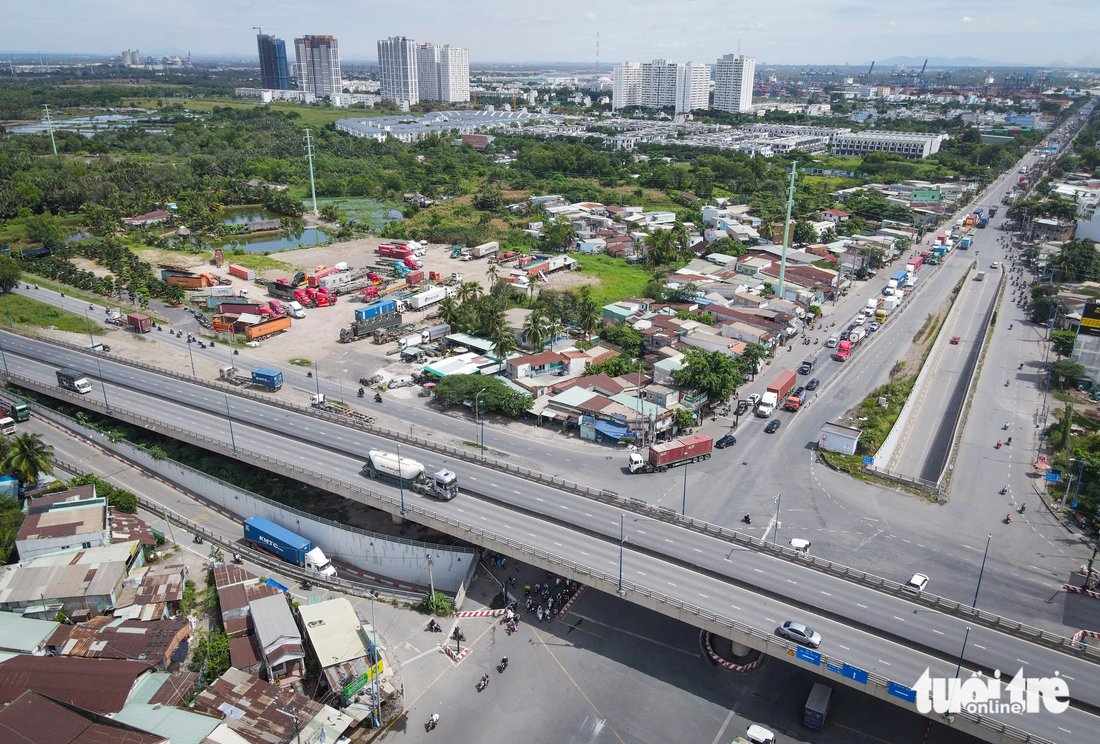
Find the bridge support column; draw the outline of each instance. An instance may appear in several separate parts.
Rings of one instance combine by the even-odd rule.
[[[731,641],[732,652],[735,657],[744,657],[755,651],[748,646],[747,646]]]

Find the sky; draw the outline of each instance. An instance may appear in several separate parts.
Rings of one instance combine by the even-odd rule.
[[[896,57],[978,58],[1012,64],[1100,67],[1100,9],[1096,0],[774,0],[768,2],[737,0],[410,0],[379,2],[375,0],[177,0],[169,4],[128,0],[6,0],[0,4],[0,52],[88,53],[116,55],[125,49],[139,48],[143,55],[183,54],[256,56],[254,25],[285,39],[292,57],[292,38],[307,34],[336,35],[343,60],[376,60],[376,40],[393,35],[469,48],[472,63],[554,61],[595,63],[598,31],[600,63],[608,69],[615,61],[660,59],[713,63],[720,55],[740,50],[763,64],[856,65]]]

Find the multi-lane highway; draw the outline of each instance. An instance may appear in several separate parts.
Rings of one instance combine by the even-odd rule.
[[[658,591],[704,610],[770,632],[786,618],[805,619],[825,635],[824,653],[904,684],[912,684],[927,666],[940,674],[950,674],[966,633],[965,622],[898,597],[886,594],[662,522],[628,516],[623,567],[624,581]],[[418,497],[421,507],[449,514],[452,519],[497,532],[613,575],[618,568],[619,512],[606,505],[464,463],[450,463],[470,491],[452,502],[439,503]],[[362,451],[388,443],[351,428],[231,395],[231,411],[236,446],[350,483],[382,491],[387,487],[361,477]],[[165,377],[110,360],[100,358],[107,397],[114,408],[128,408],[154,420],[230,443],[223,391]],[[984,628],[972,629],[965,655],[967,663],[983,669],[1014,669],[1024,664],[1031,676],[1052,676],[1056,671],[1070,680],[1073,698],[1090,709],[1100,704],[1100,666]],[[2,342],[10,372],[52,384],[55,367],[96,368],[89,355],[4,333]],[[1095,722],[1088,711],[1072,711],[1062,716],[1009,721],[1014,725],[1057,741],[1077,741]],[[413,455],[432,463],[434,454],[420,451]]]

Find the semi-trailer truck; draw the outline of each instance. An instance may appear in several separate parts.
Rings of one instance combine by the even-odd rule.
[[[251,380],[252,384],[262,387],[270,391],[277,391],[281,389],[283,382],[283,376],[281,372],[267,368],[257,368],[251,372]]]
[[[12,418],[14,421],[19,422],[27,421],[30,416],[30,410],[28,404],[21,402],[12,402],[4,399],[0,399],[0,411],[4,416]]]
[[[803,724],[814,731],[823,729],[830,707],[831,702],[832,688],[822,683],[814,683],[804,708]]]
[[[771,415],[779,405],[795,387],[797,383],[797,378],[795,372],[784,369],[768,387],[757,406],[756,413],[758,417],[765,418]]]
[[[321,549],[315,546],[309,539],[299,535],[263,517],[254,516],[244,521],[244,539],[255,548],[273,555],[283,560],[328,578],[336,578],[337,572]]]
[[[668,442],[650,445],[645,456],[637,452],[630,453],[628,460],[628,468],[631,473],[640,473],[663,472],[678,465],[709,459],[713,448],[713,439],[705,435],[687,435]]]
[[[415,492],[433,496],[446,501],[455,498],[458,494],[458,479],[454,472],[444,468],[430,475],[422,464],[416,460],[380,450],[370,450],[362,472],[372,478],[383,478],[399,483],[405,488],[409,488]]]
[[[852,343],[848,340],[841,340],[837,346],[833,354],[833,358],[837,361],[843,362],[850,358],[852,351]]]
[[[61,388],[81,394],[87,394],[92,392],[92,386],[86,375],[79,371],[69,368],[63,368],[56,371],[56,376],[58,384]]]

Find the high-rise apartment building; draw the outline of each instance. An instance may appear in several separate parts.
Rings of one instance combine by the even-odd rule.
[[[642,105],[641,89],[642,85],[641,63],[633,62],[624,62],[614,65],[613,74],[613,87],[612,104],[613,110],[620,110],[624,108]]]
[[[469,53],[466,48],[444,45],[440,50],[440,76],[440,96],[439,100],[447,102],[466,102],[470,100],[469,61]]]
[[[309,35],[295,39],[297,81],[299,90],[307,91],[319,98],[338,96],[342,93],[342,84],[340,62],[337,40],[332,35]]]
[[[678,67],[677,63],[661,59],[657,59],[652,61],[641,64],[641,105],[647,108],[657,108],[674,107],[676,100],[676,90]]]
[[[416,52],[416,70],[418,86],[420,100],[425,101],[440,100],[440,80],[441,74],[440,55],[441,47],[431,43],[422,43],[417,45]],[[381,54],[379,58],[381,64]]]
[[[400,102],[406,102],[410,105],[418,103],[421,97],[418,70],[418,45],[414,40],[403,37],[391,37],[377,42],[381,81],[380,95],[384,99]]]
[[[683,113],[698,109],[708,109],[710,104],[710,82],[711,78],[709,66],[701,63],[689,62],[678,66],[675,99],[675,113]]]
[[[752,111],[752,102],[755,67],[755,59],[739,54],[728,54],[718,59],[715,72],[715,85],[714,108],[731,113],[745,113]]]
[[[286,90],[290,89],[288,63],[285,43],[283,39],[267,34],[257,34],[257,40],[260,68],[261,88],[267,89]]]

